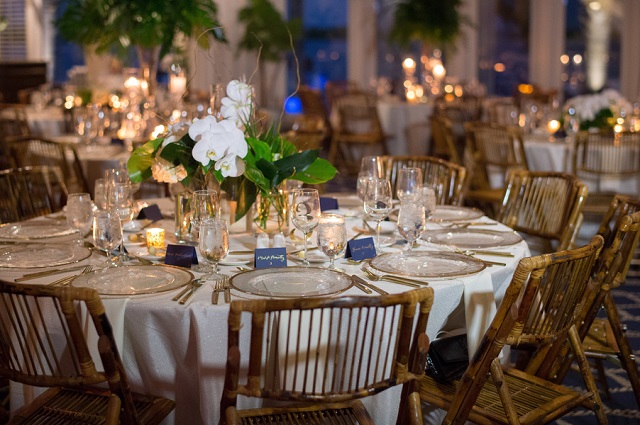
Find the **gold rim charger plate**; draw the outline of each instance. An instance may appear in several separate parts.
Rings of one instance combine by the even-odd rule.
[[[474,208],[462,207],[446,205],[440,205],[435,208],[435,210],[429,218],[430,221],[436,222],[457,221],[472,220],[480,218],[484,216],[484,214],[481,210]]]
[[[67,225],[66,222],[62,223],[29,222],[29,223],[8,224],[0,227],[0,238],[24,240],[44,239],[68,235],[76,233],[76,230]]]
[[[370,267],[379,272],[393,274],[400,276],[405,276],[421,278],[442,278],[463,276],[477,273],[483,270],[486,266],[484,262],[476,258],[462,254],[447,252],[423,251],[416,251],[414,252],[390,253],[380,255],[371,259],[369,262]]]
[[[516,244],[522,241],[522,237],[514,232],[509,232],[479,229],[458,228],[454,229],[446,229],[427,231],[423,237],[427,242],[437,244],[454,246],[463,249],[476,249],[508,246]]]
[[[150,294],[174,290],[187,284],[193,280],[193,274],[185,270],[175,267],[163,265],[134,265],[130,266],[116,267],[96,271],[78,276],[70,284],[75,287],[86,287],[96,289],[100,295],[131,295]]]
[[[91,251],[85,247],[72,244],[27,244],[23,245],[15,245],[0,247],[0,267],[5,268],[40,268],[64,265],[78,262],[90,257]]]
[[[353,285],[352,277],[341,272],[322,268],[310,267],[288,267],[284,268],[258,269],[244,272],[231,277],[230,282],[233,288],[239,291],[253,295],[276,298],[294,298],[330,295],[345,291]]]

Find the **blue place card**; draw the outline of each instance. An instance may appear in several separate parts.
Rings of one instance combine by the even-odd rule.
[[[194,246],[188,245],[181,245],[169,244],[167,247],[165,259],[165,264],[170,265],[182,267],[188,267],[190,268],[192,264],[198,264],[198,260],[196,251]]]
[[[254,269],[266,268],[287,267],[286,250],[285,246],[278,248],[261,248],[255,250],[254,265]]]
[[[124,144],[124,140],[119,138],[111,138],[111,144],[114,145],[118,145],[123,146]]]
[[[162,220],[163,218],[162,214],[157,203],[149,206],[142,208],[139,213],[137,219],[147,219],[153,221]]]
[[[358,239],[349,241],[347,247],[346,251],[345,258],[352,258],[353,260],[360,261],[366,259],[372,258],[376,256],[376,251],[374,241],[372,237],[365,237],[367,238]]]
[[[320,203],[320,209],[321,211],[332,210],[338,209],[338,200],[335,198],[324,197],[320,197],[319,199]]]

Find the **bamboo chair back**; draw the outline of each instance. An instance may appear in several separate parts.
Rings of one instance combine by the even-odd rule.
[[[552,243],[557,243],[557,250],[568,249],[575,239],[581,223],[581,210],[588,192],[587,186],[571,174],[548,172],[535,172],[524,170],[516,170],[509,173],[505,192],[501,208],[496,219],[517,231],[541,238],[546,242],[543,251],[553,251]]]
[[[17,104],[0,104],[0,141],[18,137],[28,137],[31,133],[28,123],[26,114],[25,105]]]
[[[623,177],[640,176],[640,133],[627,131],[618,133],[606,132],[581,132],[577,134],[573,158],[573,169],[578,176],[583,178],[608,176],[617,177]]]
[[[226,412],[228,407],[236,405],[238,395],[284,401],[311,402],[315,404],[342,402],[375,394],[393,386],[413,382],[424,370],[427,345],[425,330],[433,299],[433,289],[421,288],[406,293],[372,297],[332,297],[278,300],[232,301],[229,315],[228,350],[224,392],[221,402],[221,413]],[[251,334],[250,351],[248,355],[248,371],[244,372],[240,367],[241,354],[239,344],[241,331]],[[399,414],[399,418],[410,410],[401,408]],[[419,357],[419,349],[424,358]]]
[[[334,126],[328,160],[335,164],[338,154],[341,154],[346,166],[352,166],[360,162],[355,156],[351,150],[352,144],[364,148],[374,148],[386,154],[385,136],[382,129],[377,110],[375,96],[363,93],[356,93],[338,97],[334,102],[338,118]]]
[[[75,148],[71,144],[59,143],[37,138],[31,137],[13,140],[10,145],[10,149],[15,162],[19,167],[32,166],[54,166],[59,167],[63,174],[64,180],[67,187],[70,192],[81,192],[90,193],[90,189],[87,182]]]
[[[515,127],[479,122],[473,122],[465,125],[467,140],[467,148],[470,152],[473,168],[474,181],[479,189],[486,189],[502,187],[502,184],[492,184],[493,180],[490,176],[495,175],[503,179],[507,172],[514,169],[528,169],[528,167],[521,132]]]
[[[584,406],[594,409],[600,423],[606,423],[606,419],[593,377],[577,337],[576,324],[594,262],[604,243],[600,236],[595,236],[586,247],[526,258],[520,261],[498,310],[478,349],[461,379],[451,384],[439,384],[429,377],[423,379],[421,387],[422,399],[448,411],[444,424],[462,424],[468,419],[474,422],[486,424],[547,423],[578,407]],[[535,377],[537,370],[545,364],[549,347],[556,341],[569,340],[587,387],[587,391],[580,393],[568,388]],[[538,347],[524,372],[501,366],[499,356],[505,344],[517,348],[522,345]]]
[[[451,121],[444,116],[434,114],[430,116],[430,121],[433,145],[431,147],[431,154],[434,156],[441,157],[457,164],[462,164],[463,149],[459,152],[456,146],[456,138],[454,134]]]
[[[111,395],[116,395],[121,402],[122,412],[115,411],[116,419],[119,414],[123,424],[139,424],[137,407],[134,403],[105,310],[96,290],[88,288],[58,287],[0,282],[0,341],[0,375],[24,384],[45,387],[60,387],[83,391],[82,387],[107,384]],[[53,412],[35,412],[41,420],[62,423],[85,415],[89,423],[98,423],[97,418],[104,414],[109,399],[100,404],[97,398],[83,399],[76,390],[75,401],[71,398],[60,400]],[[84,335],[86,325],[79,316],[80,305],[86,310],[98,337],[98,347],[104,371],[98,370]],[[82,405],[81,413],[75,413],[78,404]],[[18,412],[16,417],[23,418],[27,413]],[[108,416],[109,423],[119,423]]]
[[[490,103],[487,109],[488,122],[503,126],[515,126],[519,124],[519,115],[520,109],[515,99],[510,98],[496,100]]]
[[[395,197],[398,175],[400,169],[413,167],[421,169],[423,173],[424,185],[433,188],[435,192],[437,204],[444,205],[460,205],[462,200],[462,193],[466,178],[466,170],[464,167],[442,159],[429,156],[383,156],[381,159],[383,165],[384,175],[391,183],[393,193]]]
[[[0,170],[0,222],[5,223],[18,221],[45,215],[62,210],[66,203],[68,192],[63,180],[61,171],[57,167],[39,166]]]

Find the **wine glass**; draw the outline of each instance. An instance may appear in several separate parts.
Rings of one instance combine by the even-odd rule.
[[[317,227],[320,213],[320,207],[319,194],[317,189],[295,189],[293,192],[292,202],[293,208],[291,219],[295,227],[303,233],[304,237],[304,249],[303,266],[309,266],[310,264],[307,258],[307,249],[308,235]]]
[[[229,238],[226,220],[217,218],[205,220],[200,224],[199,237],[199,251],[202,257],[208,262],[212,263],[211,271],[200,278],[204,280],[215,280],[221,278],[223,275],[219,273],[218,262],[227,256],[229,249]]]
[[[391,186],[389,181],[384,179],[375,179],[368,182],[365,194],[364,205],[365,213],[371,218],[376,221],[376,247],[378,252],[383,252],[380,248],[380,233],[381,227],[380,222],[388,216],[392,208],[392,195]]]
[[[91,230],[93,219],[93,206],[90,195],[89,193],[72,193],[68,195],[66,207],[66,222],[79,233],[79,243],[81,246],[84,238]]]
[[[396,194],[401,203],[410,202],[414,202],[419,198],[423,177],[421,168],[414,168],[413,167],[400,169],[398,172],[398,177],[396,189]]]
[[[424,207],[425,211],[425,218],[428,220],[435,211],[436,207],[436,197],[434,189],[430,187],[422,187],[421,192],[421,201]]]
[[[192,204],[192,211],[191,222],[196,229],[200,228],[201,224],[208,220],[218,217],[218,204],[217,191],[209,189],[202,190],[193,191]],[[199,264],[193,268],[194,271],[206,273],[211,272],[211,267],[206,264]]]
[[[114,267],[118,264],[112,259],[112,250],[122,242],[123,234],[120,217],[115,210],[99,210],[94,213],[93,222],[93,241],[95,246],[106,252],[107,255],[106,268]]]
[[[424,232],[426,224],[425,209],[424,205],[415,203],[405,203],[400,206],[397,225],[399,233],[408,243],[408,251],[412,251],[416,241],[421,235]]]
[[[345,250],[347,245],[346,227],[344,217],[336,214],[321,214],[319,218],[317,234],[318,234],[318,246],[321,251],[330,258],[330,264],[328,268],[332,270],[336,270],[334,263],[335,258]]]
[[[132,220],[135,211],[132,199],[132,190],[131,185],[128,183],[111,183],[107,185],[107,209],[110,210],[115,211],[121,221],[121,226],[124,227],[124,225]],[[124,241],[120,246],[120,252],[118,259],[123,262],[131,260],[131,259],[124,250]]]
[[[94,187],[94,202],[98,209],[102,210],[106,209],[107,202],[106,183],[105,178],[99,178],[95,180]]]
[[[383,178],[383,170],[382,163],[380,157],[374,156],[366,156],[361,159],[360,173],[368,175],[374,178]]]

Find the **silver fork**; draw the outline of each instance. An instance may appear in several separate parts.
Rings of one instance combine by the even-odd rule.
[[[231,302],[230,283],[230,279],[229,277],[225,275],[222,279],[222,286],[224,293],[224,299],[225,303],[229,304]]]
[[[423,286],[428,285],[428,282],[424,282],[415,280],[387,274],[378,275],[363,267],[362,269],[369,279],[374,281],[385,280],[390,282],[407,286],[415,288],[419,288]]]
[[[89,273],[93,270],[93,266],[91,265],[86,265],[80,274],[68,276],[57,280],[53,282],[49,283],[49,286],[56,286],[54,285],[66,286],[68,285],[78,276]]]

